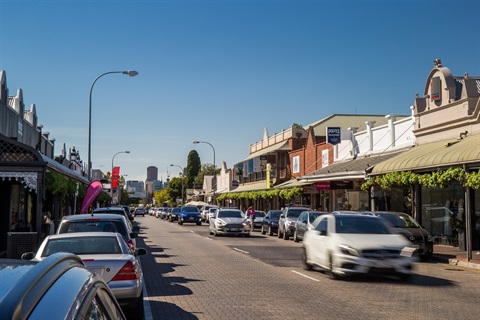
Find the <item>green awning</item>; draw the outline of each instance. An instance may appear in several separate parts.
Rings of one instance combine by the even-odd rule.
[[[376,165],[372,170],[371,175],[377,175],[397,171],[406,171],[433,170],[466,164],[480,164],[480,135],[466,136],[462,139],[440,141],[414,147],[410,150]]]

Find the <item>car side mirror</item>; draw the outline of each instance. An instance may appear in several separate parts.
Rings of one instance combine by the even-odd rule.
[[[138,238],[138,233],[133,232],[131,233],[130,234],[130,238],[134,239],[132,238]]]
[[[138,226],[134,226],[132,229],[133,232],[137,232],[137,234],[140,230],[140,227]]]
[[[147,253],[146,249],[142,248],[139,248],[135,250],[135,255],[137,256],[146,255]]]
[[[282,215],[281,213],[280,218],[284,218],[285,217],[283,213]]]
[[[34,259],[35,255],[35,252],[26,252],[22,254],[21,257],[22,260],[30,260]]]

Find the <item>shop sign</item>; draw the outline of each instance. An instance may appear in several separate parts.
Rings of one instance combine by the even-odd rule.
[[[430,86],[430,96],[432,101],[436,101],[441,100],[441,82],[440,77],[434,77],[431,79]]]
[[[330,190],[330,182],[328,181],[318,181],[320,182],[316,182],[315,188],[317,189],[315,190]]]
[[[317,192],[316,186],[307,186],[303,187],[303,193],[313,194]]]
[[[326,128],[327,132],[327,143],[328,143],[332,145],[336,145],[340,143],[341,141],[341,128],[339,127],[328,127]]]
[[[353,181],[349,180],[351,181],[330,181],[330,188],[333,189],[353,189]]]

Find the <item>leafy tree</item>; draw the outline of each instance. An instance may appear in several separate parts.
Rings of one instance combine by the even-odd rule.
[[[155,192],[154,195],[155,200],[157,204],[161,206],[164,202],[171,202],[171,199],[167,191],[167,188],[163,188],[158,191]]]
[[[177,177],[173,177],[170,181],[167,188],[166,188],[169,198],[173,200],[178,199],[182,199],[182,178]]]
[[[213,175],[214,171],[214,167],[213,164],[207,163],[208,164],[203,164],[200,171],[197,175],[194,181],[196,183],[194,184],[198,184],[202,185],[203,184],[204,176],[207,175]],[[219,173],[220,169],[216,169],[217,174]]]
[[[194,182],[201,168],[201,163],[200,158],[196,150],[191,150],[188,155],[187,160],[186,176],[185,189],[189,188],[193,188]]]

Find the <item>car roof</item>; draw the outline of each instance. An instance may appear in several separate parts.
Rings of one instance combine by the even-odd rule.
[[[121,237],[121,234],[114,232],[110,232],[97,231],[93,232],[74,232],[50,235],[46,238],[51,239],[74,238],[87,237],[118,237],[117,234]]]
[[[82,220],[95,218],[103,220],[123,220],[123,216],[116,214],[110,214],[102,213],[94,214],[96,213],[92,214],[80,214],[64,216],[61,220]]]

